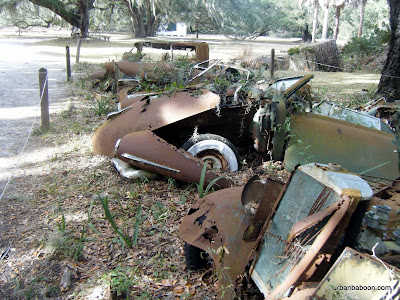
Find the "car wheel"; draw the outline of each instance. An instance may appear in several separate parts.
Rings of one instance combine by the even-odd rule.
[[[215,169],[221,169],[225,171],[238,171],[240,168],[240,157],[238,152],[235,146],[225,138],[218,135],[212,134],[201,134],[194,138],[190,138],[181,148],[187,151],[194,156],[199,158],[207,162]]]
[[[207,267],[208,261],[208,255],[206,252],[199,248],[189,244],[185,243],[184,247],[186,264],[187,269],[192,270],[199,270],[204,269]]]

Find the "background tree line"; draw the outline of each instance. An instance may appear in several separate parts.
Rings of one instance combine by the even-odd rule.
[[[338,39],[340,32],[343,39],[355,35],[370,34],[377,30],[389,30],[389,17],[387,0],[300,0],[296,1],[288,0],[247,0],[214,0],[210,1],[200,0],[71,0],[3,0],[0,4],[0,26],[16,26],[23,28],[34,26],[71,26],[79,29],[81,36],[87,37],[89,31],[130,31],[134,37],[141,38],[154,35],[160,27],[172,22],[184,22],[192,32],[201,33],[213,33],[222,34],[234,38],[256,38],[261,35],[272,35],[280,37],[300,37],[308,32],[306,28],[310,28],[310,36],[314,42],[317,38],[327,39],[329,38]]]
[[[23,28],[34,26],[71,26],[79,29],[80,37],[87,37],[89,30],[111,31],[116,30],[131,31],[134,37],[139,38],[153,36],[160,27],[171,22],[185,22],[193,32],[224,34],[233,38],[256,38],[261,35],[281,37],[296,37],[303,36],[304,41],[309,39],[313,42],[318,38],[324,40],[332,38],[337,39],[342,31],[342,37],[360,38],[364,35],[374,38],[377,45],[388,42],[389,47],[386,65],[383,69],[378,91],[393,100],[400,98],[400,0],[298,0],[298,2],[290,0],[164,0],[3,0],[0,4],[0,26],[16,26]],[[375,38],[380,36],[387,37],[386,39]]]

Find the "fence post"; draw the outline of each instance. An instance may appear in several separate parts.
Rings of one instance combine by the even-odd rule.
[[[39,82],[40,92],[41,114],[41,127],[43,130],[47,130],[50,128],[49,113],[48,89],[48,87],[47,69],[43,68],[42,68],[40,69],[39,70]]]
[[[275,49],[272,48],[271,51],[271,55],[270,70],[270,74],[271,78],[274,78],[275,66]]]
[[[66,46],[66,57],[67,73],[67,81],[70,81],[71,77],[71,71],[70,54],[70,50],[69,46]]]

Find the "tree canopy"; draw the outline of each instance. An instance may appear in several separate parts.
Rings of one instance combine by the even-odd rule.
[[[105,0],[3,0],[0,4],[0,11],[13,12],[10,16],[3,14],[0,18],[0,23],[4,17],[3,25],[15,25],[24,21],[26,26],[49,26],[53,24],[61,25],[61,21],[80,29],[82,36],[86,36],[89,27],[93,30],[99,29],[108,30],[130,30],[135,37],[141,37],[152,36],[163,25],[173,22],[185,22],[191,30],[202,33],[219,33],[235,38],[255,38],[260,35],[291,36],[300,37],[302,32],[308,25],[313,28],[312,33],[314,38],[338,38],[339,26],[345,29],[340,31],[345,33],[348,37],[357,33],[357,26],[363,21],[359,15],[365,11],[365,23],[379,23],[382,19],[380,11],[375,9],[374,13],[369,13],[368,7],[377,2],[381,6],[387,6],[386,0],[353,0],[302,0],[298,1],[286,0],[214,0],[210,1],[202,0]],[[35,15],[31,13],[33,7],[28,5],[29,1],[34,6]],[[367,31],[371,30],[363,24],[362,28]],[[325,13],[318,13],[323,7]],[[8,21],[13,18],[13,22]]]

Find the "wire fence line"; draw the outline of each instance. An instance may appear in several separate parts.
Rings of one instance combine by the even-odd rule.
[[[18,167],[22,157],[24,153],[30,137],[33,131],[34,126],[36,122],[36,120],[38,116],[38,112],[40,111],[42,102],[43,100],[43,95],[48,84],[48,76],[47,73],[44,81],[44,85],[41,91],[39,104],[37,109],[37,113],[35,114],[31,125],[26,139],[19,155],[18,154],[18,159],[16,163],[12,169],[9,177],[6,182],[6,184],[0,196],[0,201],[1,201]]]
[[[310,60],[300,58],[296,57],[291,57],[291,59],[293,59],[297,60],[314,64],[336,69],[349,72],[352,72],[352,70],[348,68],[339,67],[331,65],[321,63]],[[387,75],[383,74],[379,74],[383,77],[387,77],[390,78],[400,79],[400,77],[396,76]],[[276,60],[282,61],[286,62],[286,60],[281,58],[276,58]]]

